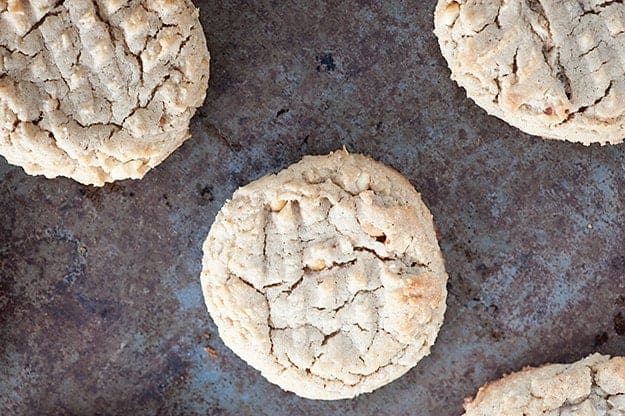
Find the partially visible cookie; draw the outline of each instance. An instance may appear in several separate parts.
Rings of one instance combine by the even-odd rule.
[[[502,0],[439,0],[435,13],[435,32],[439,39],[441,50],[450,67],[453,79],[466,90],[468,96],[489,113],[528,133],[549,138],[584,143],[620,143],[625,137],[625,69],[623,57],[625,53],[625,4],[620,1]]]
[[[218,214],[205,243],[201,282],[207,306],[225,344],[271,382],[306,398],[326,400],[348,398],[376,389],[400,377],[428,354],[442,323],[445,307],[447,277],[433,226],[432,216],[411,184],[397,172],[365,156],[339,151],[326,156],[310,156],[275,175],[267,176],[237,190]]]
[[[625,414],[625,358],[604,356],[596,354],[572,364],[552,364],[537,368],[527,368],[520,372],[508,375],[500,380],[488,384],[481,388],[476,397],[465,401],[466,416],[536,416],[540,415],[621,416]]]
[[[66,176],[86,184],[101,185],[118,179],[139,178],[163,160],[189,137],[188,122],[204,99],[208,81],[209,57],[197,10],[189,0],[0,0],[0,152],[10,163],[22,166],[27,173],[49,177]]]

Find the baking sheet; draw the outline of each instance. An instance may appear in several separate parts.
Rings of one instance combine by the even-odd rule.
[[[193,138],[142,181],[124,181],[99,189],[82,186],[67,179],[48,180],[28,176],[0,158],[0,414],[291,415],[459,415],[464,397],[475,393],[482,384],[512,370],[549,361],[575,361],[594,351],[625,355],[625,266],[623,212],[625,146],[591,147],[543,140],[523,134],[478,109],[451,80],[431,29],[434,1],[202,1],[197,3],[213,59],[208,98],[192,122]],[[401,379],[375,392],[350,401],[318,402],[301,399],[272,385],[225,348],[203,306],[199,282],[202,242],[218,209],[238,186],[283,168],[307,154],[323,154],[345,145],[350,151],[366,153],[404,173],[418,189],[434,215],[450,279],[447,317],[431,355]]]

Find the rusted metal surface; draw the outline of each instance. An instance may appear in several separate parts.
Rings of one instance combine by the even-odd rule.
[[[293,415],[319,414],[354,415],[460,415],[463,398],[502,373],[548,361],[575,361],[594,351],[625,355],[625,200],[625,148],[574,145],[532,138],[483,113],[452,82],[431,31],[434,1],[316,1],[287,2],[204,1],[198,4],[213,58],[211,84],[206,103],[192,122],[193,138],[142,181],[125,181],[99,189],[84,187],[66,179],[49,180],[27,176],[0,158],[0,414]],[[317,402],[300,399],[273,386],[224,347],[203,305],[199,282],[202,243],[216,212],[236,187],[299,160],[303,155],[327,153],[344,145],[351,151],[366,153],[398,169],[421,191],[435,218],[450,278],[447,318],[431,355],[398,381],[353,401]]]

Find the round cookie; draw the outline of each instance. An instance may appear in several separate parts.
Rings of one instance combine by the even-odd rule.
[[[592,143],[613,144],[621,142],[625,137],[625,60],[625,4],[619,1],[569,0],[439,0],[435,13],[435,30],[442,52],[448,63],[454,80],[467,91],[467,95],[490,114],[498,117],[527,133],[544,137],[588,144]]]
[[[604,356],[596,354],[572,364],[552,364],[537,368],[527,368],[520,372],[508,375],[497,381],[488,384],[481,388],[476,397],[465,401],[466,416],[499,416],[578,415],[582,416],[591,415],[618,416],[625,414],[625,358]]]
[[[431,214],[409,182],[397,172],[365,156],[339,151],[326,156],[310,156],[275,175],[267,176],[237,190],[217,216],[204,245],[202,286],[207,306],[225,344],[270,381],[305,398],[325,400],[349,398],[378,388],[400,377],[427,355],[442,323],[445,307],[447,277],[435,234]]]
[[[85,184],[101,185],[118,179],[139,178],[163,160],[189,137],[188,127],[191,117],[204,100],[208,81],[209,57],[197,10],[189,0],[0,0],[0,152],[10,163],[22,166],[27,173],[49,177],[66,176]]]

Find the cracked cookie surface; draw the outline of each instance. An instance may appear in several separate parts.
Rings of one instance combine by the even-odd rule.
[[[309,156],[277,174],[267,176],[237,190],[217,216],[204,245],[202,286],[207,306],[225,344],[271,382],[306,398],[327,400],[349,398],[378,388],[401,376],[428,354],[442,323],[445,307],[447,277],[429,211],[409,182],[397,172],[367,157],[341,151],[325,156]]]
[[[189,0],[0,0],[0,152],[10,163],[22,166],[27,173],[49,177],[66,176],[85,184],[101,185],[118,179],[139,178],[162,161],[188,138],[189,121],[204,99],[208,82],[209,57],[197,10]]]
[[[544,137],[588,144],[592,143],[613,144],[621,142],[625,137],[625,26],[625,4],[620,0],[487,0],[439,0],[435,13],[435,32],[438,37],[442,52],[448,63],[454,80],[467,91],[467,95],[490,114],[498,117],[527,133]]]
[[[572,364],[552,364],[537,368],[530,368],[506,376],[500,380],[488,384],[481,388],[475,399],[469,399],[465,402],[466,416],[532,416],[537,415],[620,416],[625,414],[625,358],[604,356],[597,354]]]

